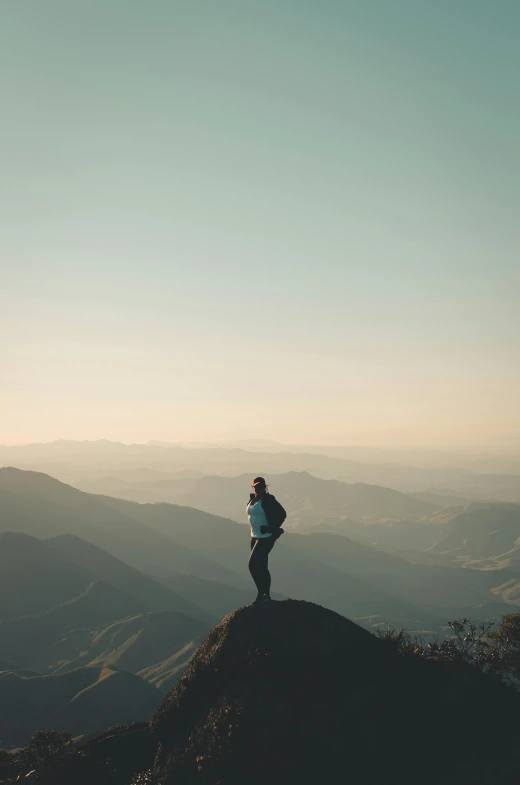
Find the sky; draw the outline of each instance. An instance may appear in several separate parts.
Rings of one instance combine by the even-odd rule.
[[[184,441],[263,438],[295,443],[464,444],[520,430],[519,208],[520,202],[519,3],[513,0],[183,0],[18,0],[2,4],[0,29],[1,269],[0,310],[0,443],[22,443],[63,438]]]

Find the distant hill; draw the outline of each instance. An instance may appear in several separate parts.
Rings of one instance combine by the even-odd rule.
[[[467,509],[454,517],[447,526],[443,536],[428,549],[428,553],[451,561],[469,566],[490,567],[502,567],[520,572],[520,505],[498,503],[494,502],[489,504],[477,503],[470,504]]]
[[[429,515],[444,505],[442,500],[430,502],[408,496],[390,488],[360,483],[350,484],[333,480],[320,479],[304,471],[287,473],[275,475],[271,480],[273,492],[286,505],[288,512],[287,527],[299,531],[308,531],[323,524],[350,518],[369,522],[414,519]],[[196,508],[241,522],[246,519],[245,509],[250,489],[251,476],[241,475],[237,477],[212,476],[188,480],[165,480],[158,483],[129,483],[115,482],[91,483],[89,489],[94,490],[103,488],[106,493],[126,499],[140,501],[175,503]]]
[[[498,620],[502,614],[513,612],[518,608],[507,604],[515,599],[500,591],[501,584],[512,576],[511,571],[485,571],[466,569],[457,569],[434,564],[426,567],[366,546],[342,536],[324,533],[316,533],[292,540],[292,544],[303,553],[313,553],[316,559],[337,569],[341,569],[402,600],[407,600],[422,608],[434,616],[448,618],[470,615],[474,618]]]
[[[90,584],[82,594],[58,606],[52,608],[39,616],[40,620],[49,625],[58,633],[79,627],[94,627],[111,619],[125,617],[140,611],[146,610],[146,601],[133,596],[105,581],[99,580],[94,583]]]
[[[472,501],[494,499],[520,502],[520,475],[483,475],[465,471],[446,471],[376,466],[357,467],[350,470],[343,467],[339,474],[325,470],[320,466],[314,467],[315,460],[310,462],[303,471],[323,480],[335,480],[351,485],[356,484],[390,488],[438,507],[459,504],[466,506]],[[114,475],[99,474],[95,476],[87,475],[74,482],[74,486],[90,493],[110,495],[142,503],[152,502],[189,503],[189,495],[193,493],[198,479],[207,476],[223,476],[222,472],[201,473],[188,470],[184,472],[152,472],[143,470],[120,470]],[[269,470],[270,461],[263,455],[258,460],[264,474],[274,480],[286,473],[292,461],[287,461],[288,465],[283,472],[279,466]],[[227,470],[225,476],[233,476],[238,472]],[[447,487],[447,483],[453,483],[454,489]]]
[[[461,662],[445,662],[401,656],[393,649],[348,620],[319,606],[291,600],[231,613],[212,630],[151,721],[152,740],[159,745],[153,772],[154,781],[167,785],[209,782],[285,785],[289,782],[308,784],[348,781],[365,785],[411,785],[419,780],[426,785],[450,782],[480,784],[492,779],[499,785],[510,785],[515,768],[516,743],[520,727],[520,695]]]
[[[197,480],[204,474],[186,471],[186,473],[163,473],[157,472],[150,478],[148,472],[143,472],[144,478],[139,478],[137,472],[129,472],[131,479],[125,474],[125,478],[110,476],[102,476],[98,478],[86,478],[75,483],[76,487],[89,493],[112,496],[142,503],[151,502],[176,502],[193,489]],[[186,478],[183,474],[189,474]]]
[[[171,669],[171,663],[166,667],[163,662],[175,658],[178,666],[187,660],[207,632],[207,627],[193,619],[172,611],[139,614],[92,629],[77,629],[55,637],[53,642],[42,650],[28,653],[26,659],[32,667],[43,672],[64,673],[82,666],[102,666],[113,665],[140,676],[144,670],[156,668],[155,678],[149,678],[156,684],[162,681],[157,675]]]
[[[95,579],[93,574],[74,563],[67,562],[57,553],[48,550],[43,542],[26,534],[19,533],[3,532],[0,536],[0,620],[14,618],[23,614],[34,614],[42,612],[82,593]]]
[[[0,469],[0,531],[24,532],[39,538],[48,538],[64,534],[73,534],[95,545],[137,569],[158,574],[171,575],[175,572],[188,572],[228,583],[240,582],[239,576],[231,574],[221,566],[212,562],[194,549],[190,549],[163,536],[145,526],[129,514],[108,506],[104,497],[87,494],[41,473],[10,468]]]
[[[4,532],[0,534],[0,619],[12,619],[22,615],[41,613],[55,606],[61,605],[83,593],[89,585],[99,580],[105,581],[134,598],[144,610],[178,610],[207,622],[212,619],[207,613],[151,578],[91,544],[69,534],[47,540],[40,540],[25,534]]]
[[[401,556],[418,564],[439,565],[485,571],[493,570],[497,582],[508,580],[507,574],[511,572],[511,577],[520,572],[520,504],[493,502],[471,502],[466,508],[454,507],[441,509],[420,524],[398,523],[388,526],[376,524],[369,526],[353,522],[345,523],[342,533],[364,543],[374,545],[390,553]]]
[[[22,745],[37,729],[53,729],[59,731],[68,731],[75,735],[86,733],[109,726],[140,719],[146,720],[150,717],[163,695],[160,690],[134,675],[114,667],[88,667],[77,669],[65,674],[40,676],[27,676],[7,671],[0,674],[0,738],[9,743]]]
[[[87,570],[99,580],[108,581],[112,585],[125,592],[141,599],[147,610],[174,610],[196,618],[207,623],[213,619],[203,610],[173,591],[165,588],[163,585],[92,544],[72,535],[68,534],[44,541],[46,548],[61,557]]]
[[[326,521],[348,518],[368,521],[414,519],[427,515],[439,507],[388,488],[360,483],[349,484],[335,480],[318,479],[307,472],[290,472],[273,477],[271,483],[272,491],[288,510],[287,527],[294,530],[308,531]],[[195,481],[193,489],[179,500],[183,504],[206,510],[240,521],[245,520],[245,506],[248,499],[251,479],[248,474],[237,477],[208,477]]]
[[[426,490],[421,492],[413,492],[409,494],[412,498],[416,498],[434,505],[439,508],[454,507],[467,507],[472,501],[472,499],[453,493],[446,493]]]
[[[116,619],[120,619],[144,610],[145,603],[102,581],[98,581],[89,585],[81,595],[56,606],[41,614],[24,616],[7,621],[0,622],[0,650],[17,664],[38,670],[47,668],[49,663],[43,654],[59,637],[72,630],[92,628]],[[0,670],[6,670],[0,664]]]

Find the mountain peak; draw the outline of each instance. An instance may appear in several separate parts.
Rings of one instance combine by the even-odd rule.
[[[379,649],[377,640],[369,632],[331,610],[305,601],[286,600],[281,602],[274,601],[267,606],[246,606],[229,613],[210,632],[182,678],[159,708],[152,721],[152,730],[161,738],[173,731],[172,718],[176,728],[184,723],[183,715],[177,711],[179,705],[189,704],[192,687],[202,680],[206,685],[205,699],[210,703],[227,681],[249,682],[252,671],[273,667],[279,669],[290,667],[296,670],[299,662],[323,661],[339,652],[346,656],[361,648],[365,654]],[[210,685],[213,673],[218,673],[218,678]]]
[[[478,771],[491,772],[502,749],[513,742],[518,729],[504,720],[520,710],[520,696],[461,663],[450,663],[400,656],[387,644],[338,614],[308,602],[291,600],[235,610],[214,627],[190,662],[188,668],[156,712],[151,724],[152,737],[160,744],[154,770],[154,781],[166,785],[221,781],[227,785],[295,782],[304,783],[350,781],[372,785],[416,782],[419,769],[422,782],[433,785],[445,774],[468,766],[465,749],[478,750],[471,763]],[[406,766],[397,751],[401,750],[406,737]],[[455,778],[454,782],[481,782]]]

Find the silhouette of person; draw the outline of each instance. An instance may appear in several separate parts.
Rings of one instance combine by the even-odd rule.
[[[252,482],[253,491],[246,508],[251,528],[251,551],[249,561],[249,570],[257,588],[258,594],[252,605],[256,605],[271,601],[270,593],[271,577],[268,567],[268,557],[276,541],[283,533],[281,526],[286,518],[286,512],[282,506],[269,492],[264,477],[255,477]]]

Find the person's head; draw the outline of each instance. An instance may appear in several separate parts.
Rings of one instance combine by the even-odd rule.
[[[255,477],[252,482],[252,489],[256,496],[261,496],[267,492],[267,486],[264,477]]]

